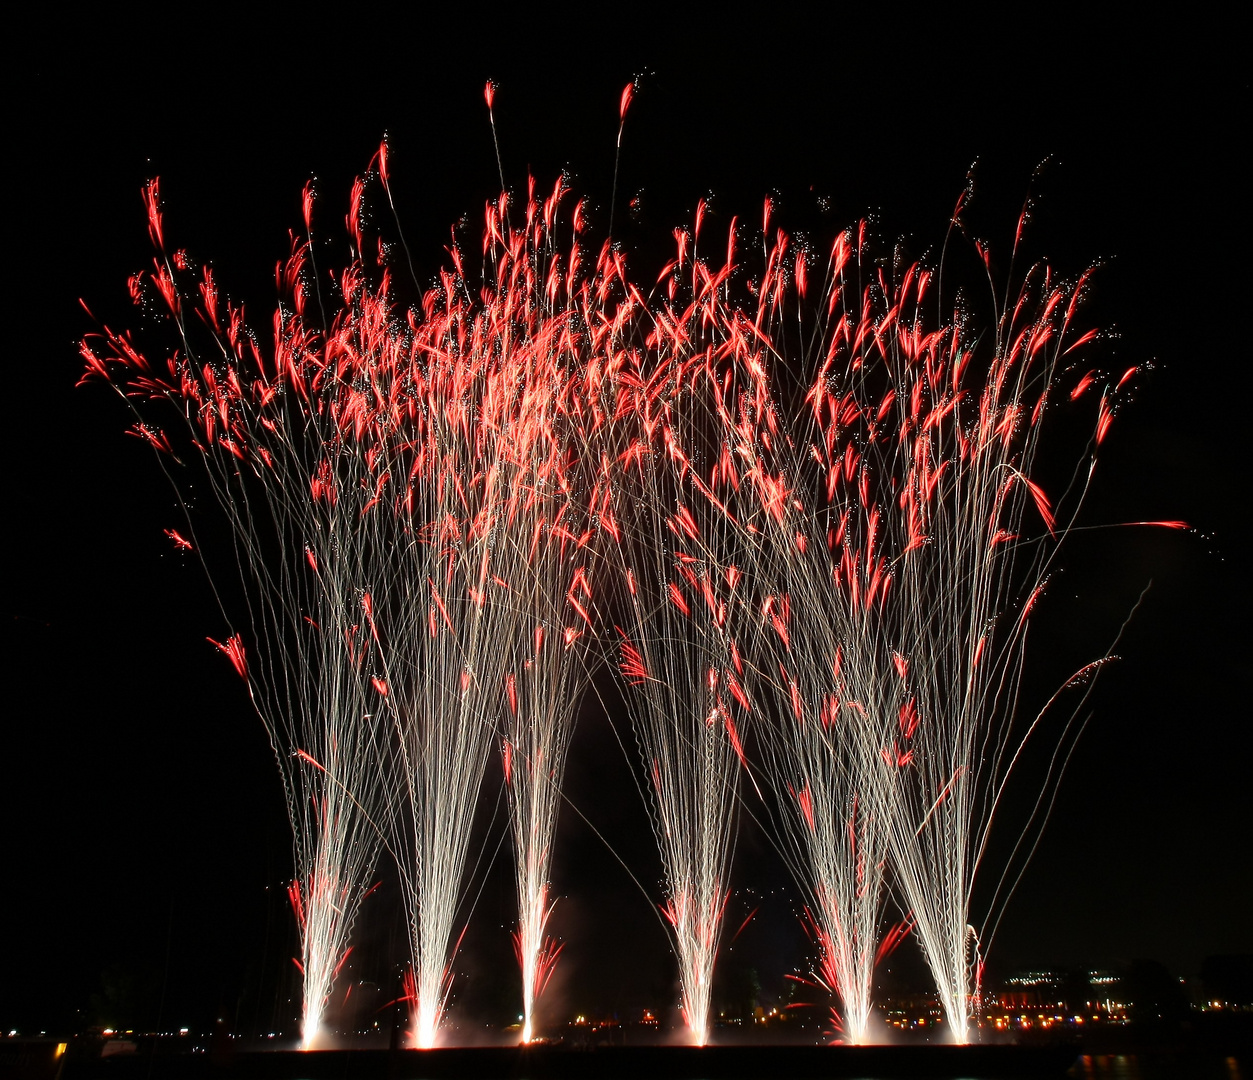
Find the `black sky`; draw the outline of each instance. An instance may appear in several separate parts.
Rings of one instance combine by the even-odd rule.
[[[0,752],[0,815],[7,836],[0,900],[0,1027],[86,1022],[109,996],[138,998],[167,1026],[228,1014],[245,1028],[271,1025],[288,1012],[293,931],[282,894],[291,859],[278,778],[262,729],[232,672],[203,640],[224,630],[197,563],[176,557],[161,530],[179,524],[171,492],[104,389],[77,389],[76,339],[92,328],[78,297],[105,319],[126,320],[125,277],[149,261],[139,186],[159,173],[173,242],[215,263],[220,279],[264,321],[304,180],[315,174],[327,221],[343,211],[350,183],[388,132],[397,205],[422,274],[437,270],[450,223],[478,213],[499,185],[481,92],[487,77],[498,81],[497,120],[507,182],[520,187],[529,168],[547,186],[564,167],[606,224],[620,88],[642,76],[624,139],[618,203],[640,194],[640,218],[622,227],[640,265],[711,191],[715,215],[756,215],[765,194],[776,196],[782,224],[823,237],[870,211],[883,238],[904,236],[916,255],[937,244],[974,160],[978,229],[1004,251],[1028,189],[1038,197],[1032,242],[1069,274],[1103,258],[1089,317],[1120,332],[1116,360],[1156,365],[1106,445],[1087,523],[1182,517],[1195,532],[1096,531],[1075,539],[1035,647],[1040,686],[1052,685],[1110,640],[1149,579],[1153,584],[1091,700],[1094,715],[1070,765],[1048,829],[995,944],[994,970],[1033,964],[1107,965],[1152,956],[1188,976],[1207,953],[1252,951],[1247,614],[1248,184],[1236,161],[1249,129],[1247,74],[1228,63],[1235,27],[1194,15],[1186,23],[1125,23],[1045,7],[1001,26],[788,17],[729,26],[642,11],[468,22],[359,15],[335,25],[294,27],[248,17],[232,23],[30,26],[16,35],[5,95],[9,151],[7,338],[7,706]],[[622,1009],[665,1000],[674,980],[663,937],[643,897],[588,829],[567,814],[557,855],[565,992],[570,1007]],[[659,873],[623,758],[598,706],[587,706],[573,752],[569,792],[648,887]],[[723,966],[727,996],[757,968],[762,985],[805,960],[785,877],[762,837],[749,828],[740,844],[734,912],[767,902]],[[463,1014],[502,1015],[512,1009],[509,886],[502,861],[484,891],[464,960]],[[400,951],[387,887],[361,944],[361,977],[381,976]]]

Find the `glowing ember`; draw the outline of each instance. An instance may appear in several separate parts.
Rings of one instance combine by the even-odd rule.
[[[549,196],[501,197],[485,206],[481,268],[468,273],[460,250],[412,310],[399,306],[383,237],[370,234],[369,200],[391,196],[385,143],[352,191],[347,225],[352,255],[329,291],[313,266],[314,194],[305,187],[303,233],[277,271],[281,294],[265,344],[187,252],[168,250],[156,180],[145,191],[155,264],[129,283],[134,302],[166,312],[177,347],[160,361],[108,327],[83,342],[88,377],[107,379],[138,416],[134,433],[154,447],[181,493],[205,476],[233,532],[242,629],[214,643],[245,682],[281,766],[297,867],[288,892],[300,933],[305,1048],[328,1031],[328,1003],[381,850],[394,857],[405,904],[411,966],[404,981],[418,1047],[437,1045],[464,926],[474,820],[488,764],[500,749],[514,846],[524,1042],[562,947],[549,933],[553,847],[571,731],[593,660],[612,656],[632,720],[664,879],[661,911],[679,963],[683,1018],[695,1043],[708,1042],[713,974],[723,928],[741,790],[763,805],[806,902],[806,923],[818,953],[813,979],[839,997],[836,1027],[852,1043],[868,1040],[875,964],[916,932],[955,1040],[967,1039],[985,952],[1013,883],[1005,866],[985,917],[971,913],[971,894],[1006,782],[1062,690],[1034,718],[1017,716],[1030,614],[1044,592],[1134,368],[1115,378],[1077,361],[1095,334],[1074,328],[1088,276],[1066,284],[1046,266],[1031,267],[980,327],[967,304],[947,316],[935,272],[912,264],[887,277],[860,228],[839,234],[822,264],[763,215],[759,272],[744,283],[735,219],[713,259],[701,246],[704,203],[647,297],[610,241],[586,248],[584,213],[560,179]],[[1034,477],[1044,419],[1051,405],[1095,413],[1077,484],[1057,505]],[[179,551],[202,553],[190,522],[165,532]],[[898,889],[906,920],[885,926],[889,887]],[[1089,687],[1105,656],[1068,682]]]

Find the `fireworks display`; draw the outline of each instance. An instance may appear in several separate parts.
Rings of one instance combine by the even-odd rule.
[[[205,477],[229,526],[238,581],[219,593],[233,633],[214,643],[245,680],[280,767],[293,835],[296,871],[289,892],[300,936],[304,1046],[316,1048],[372,882],[394,870],[404,905],[410,962],[404,985],[417,1047],[437,1045],[453,991],[453,964],[470,917],[493,754],[500,754],[516,889],[522,1040],[537,1034],[537,1008],[563,947],[549,929],[557,825],[575,718],[597,663],[613,668],[638,749],[638,776],[663,868],[660,909],[678,965],[679,1006],[692,1042],[709,1042],[715,977],[741,814],[762,819],[792,873],[816,955],[807,981],[830,992],[840,1039],[871,1041],[876,965],[912,935],[922,950],[954,1041],[969,1039],[985,954],[1022,862],[989,859],[989,835],[1025,746],[1037,739],[1053,757],[1035,809],[1048,802],[1074,732],[1075,705],[1107,657],[1093,657],[1039,712],[1020,709],[1029,626],[1089,487],[1099,450],[1137,368],[1106,373],[1083,361],[1096,332],[1079,325],[1089,275],[1066,281],[1045,264],[1010,270],[999,287],[983,244],[989,304],[944,293],[943,266],[878,257],[866,223],[838,233],[824,250],[778,229],[768,200],[758,230],[731,220],[714,239],[703,200],[662,270],[637,274],[611,236],[597,243],[565,176],[545,195],[503,193],[484,208],[481,251],[464,252],[455,237],[437,282],[397,284],[402,264],[367,210],[393,206],[386,143],[350,191],[347,264],[333,272],[314,263],[314,192],[305,187],[303,230],[275,271],[281,296],[263,341],[208,267],[168,244],[156,180],[144,191],[156,261],[129,281],[133,301],[174,328],[161,360],[129,334],[104,327],[82,343],[88,376],[119,390],[180,494]],[[1036,468],[1047,420],[1058,412],[1091,430],[1064,491],[1046,493]],[[981,911],[972,892],[980,872],[997,884]],[[172,543],[199,552],[200,539],[169,530]],[[225,564],[216,550],[203,555],[217,582]]]
[[[735,604],[734,520],[717,497],[724,493],[716,474],[709,489],[691,467],[692,458],[717,448],[714,409],[725,395],[717,380],[718,365],[702,341],[700,319],[716,311],[720,281],[691,256],[688,233],[680,232],[677,255],[665,270],[667,302],[621,377],[621,398],[633,421],[622,433],[616,500],[626,542],[615,547],[621,618],[613,643],[645,775],[642,782],[665,875],[663,912],[679,964],[683,1019],[698,1046],[708,1040],[713,973],[729,891],[729,872],[735,841],[740,739],[726,703],[737,676],[726,668],[738,608]],[[673,305],[681,287],[687,295],[676,316]]]
[[[875,964],[915,929],[955,1037],[963,1042],[979,978],[978,934],[971,925],[971,890],[1008,772],[1037,723],[1020,723],[1017,711],[1028,617],[1045,586],[1056,548],[1068,530],[1031,474],[1040,424],[1052,396],[1075,402],[1096,382],[1093,371],[1066,383],[1064,357],[1096,336],[1073,332],[1072,321],[1087,278],[1064,285],[1045,267],[1032,267],[1012,305],[995,314],[991,341],[961,313],[932,325],[934,273],[916,265],[901,267],[897,279],[868,268],[865,226],[837,236],[824,266],[777,231],[766,254],[756,326],[771,353],[801,377],[796,419],[727,429],[729,453],[762,494],[756,518],[740,518],[757,633],[738,650],[752,661],[751,687],[774,703],[755,743],[775,792],[780,830],[808,899],[807,918],[821,954],[818,977],[843,1003],[836,1025],[854,1042],[866,1039]],[[1135,376],[1134,368],[1103,385],[1092,444],[1105,438],[1118,392]],[[909,915],[895,926],[882,926],[888,867]],[[1080,485],[1067,512],[1072,523],[1085,488]],[[1099,667],[1100,659],[1075,676],[1078,682]],[[812,298],[808,278],[823,274]]]
[[[324,378],[325,354],[313,351],[304,321],[306,242],[296,242],[281,275],[285,295],[275,314],[276,352],[264,361],[254,336],[243,324],[243,311],[220,298],[211,268],[195,269],[185,251],[167,252],[155,180],[145,191],[150,232],[158,253],[151,273],[130,278],[136,304],[162,304],[177,327],[180,346],[165,362],[153,364],[132,345],[130,336],[105,329],[82,346],[89,370],[103,375],[107,357],[117,387],[144,417],[151,401],[172,406],[150,412],[171,431],[140,420],[131,431],[155,447],[178,491],[202,476],[178,455],[203,462],[209,484],[231,526],[250,639],[239,632],[216,644],[247,684],[280,766],[294,838],[296,877],[288,889],[301,936],[300,968],[304,979],[303,1042],[314,1046],[332,985],[351,948],[348,940],[382,843],[393,748],[390,719],[377,706],[378,637],[370,631],[376,536],[368,526],[369,492],[359,481],[370,473],[367,448],[345,434],[343,383]],[[329,336],[326,351],[351,338],[356,327],[348,319]],[[170,529],[172,542],[188,550],[193,542]]]

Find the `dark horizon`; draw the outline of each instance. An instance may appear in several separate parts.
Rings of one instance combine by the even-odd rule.
[[[119,981],[158,1001],[159,1024],[237,1011],[240,1025],[265,1026],[294,986],[295,929],[284,890],[291,873],[290,839],[277,772],[262,727],[229,665],[204,641],[225,627],[197,562],[174,553],[162,529],[179,527],[174,495],[101,386],[79,387],[78,338],[93,328],[78,297],[103,321],[127,325],[126,277],[150,261],[139,187],[160,174],[169,233],[206,261],[262,328],[274,301],[273,268],[299,221],[299,188],[316,175],[322,215],[331,223],[386,132],[398,211],[422,279],[442,266],[449,226],[465,215],[472,225],[499,184],[481,86],[497,81],[496,119],[507,185],[520,190],[530,169],[544,188],[567,168],[602,237],[608,219],[620,88],[641,76],[623,140],[615,224],[640,268],[712,190],[714,215],[753,217],[770,194],[785,225],[822,241],[869,212],[885,244],[901,235],[915,257],[936,250],[973,160],[978,227],[1004,252],[1027,193],[1037,198],[1032,243],[1066,274],[1100,260],[1087,319],[1119,333],[1115,357],[1154,366],[1104,450],[1084,524],[1183,518],[1191,531],[1103,529],[1076,534],[1029,657],[1032,689],[1050,688],[1105,648],[1149,581],[1153,582],[1091,699],[1092,715],[989,959],[990,980],[1029,968],[1112,968],[1154,958],[1176,976],[1196,977],[1205,956],[1250,952],[1249,751],[1243,442],[1249,376],[1242,337],[1247,222],[1236,167],[1237,131],[1247,129],[1247,78],[1226,65],[1220,25],[1183,27],[1011,26],[977,35],[936,25],[852,28],[870,41],[863,49],[825,44],[850,32],[835,21],[740,32],[691,23],[667,45],[637,26],[606,49],[575,29],[514,49],[487,44],[490,35],[423,25],[447,50],[411,63],[375,58],[341,80],[333,62],[311,73],[281,27],[253,25],[245,37],[136,28],[126,44],[98,51],[88,27],[31,29],[19,68],[6,75],[23,177],[14,207],[23,314],[12,354],[26,365],[14,402],[16,560],[5,611],[13,702],[4,747],[3,815],[11,830],[0,1029],[86,1022]],[[655,912],[659,861],[617,737],[591,697],[575,736],[565,793],[613,845],[611,854],[577,815],[564,812],[557,837],[555,932],[566,941],[552,998],[624,1011],[676,997],[677,974]],[[797,894],[763,832],[747,822],[737,848],[727,939],[756,905],[763,909],[718,961],[723,996],[782,996],[783,974],[808,964]],[[514,916],[506,838],[469,927],[456,991],[467,1020],[505,1015],[520,992],[508,932]],[[394,886],[384,868],[384,885],[358,923],[357,977],[395,978],[404,948]],[[925,968],[908,942],[894,958],[897,979],[926,981]],[[486,824],[500,769],[493,763],[485,784]],[[610,717],[633,750],[623,709]],[[651,892],[647,901],[618,860]]]

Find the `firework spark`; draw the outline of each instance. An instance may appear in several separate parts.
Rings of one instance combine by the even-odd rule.
[[[89,375],[108,378],[141,418],[136,430],[153,445],[180,498],[204,475],[231,529],[250,645],[237,632],[218,646],[245,680],[280,767],[293,833],[296,876],[288,891],[300,931],[304,1046],[316,1044],[334,981],[348,958],[352,928],[377,861],[391,754],[390,723],[378,711],[371,669],[377,658],[376,641],[361,631],[368,619],[370,594],[381,584],[364,546],[346,542],[370,513],[368,489],[350,480],[369,474],[368,450],[357,439],[345,438],[338,409],[345,385],[326,376],[327,356],[335,344],[305,324],[307,240],[296,242],[281,275],[285,293],[275,314],[273,346],[264,348],[243,322],[243,311],[222,298],[210,266],[197,271],[187,252],[166,250],[157,181],[145,189],[150,233],[158,249],[152,272],[130,281],[135,302],[166,311],[178,347],[162,362],[151,362],[128,335],[105,328],[82,344]],[[350,318],[336,324],[342,334]]]
[[[972,893],[1006,784],[1058,695],[1034,718],[1019,711],[1029,620],[1075,520],[1132,369],[1115,378],[1079,361],[1097,334],[1074,327],[1089,275],[1067,283],[1046,266],[1032,266],[980,327],[968,299],[946,313],[936,271],[898,261],[891,277],[870,257],[865,225],[837,236],[824,263],[762,216],[760,274],[743,279],[735,219],[716,261],[699,252],[704,202],[650,291],[636,287],[616,246],[586,249],[583,203],[564,213],[565,179],[546,198],[501,196],[485,206],[481,272],[471,281],[460,249],[414,308],[401,308],[382,238],[370,234],[368,202],[380,187],[391,206],[386,143],[353,188],[347,224],[352,256],[328,293],[312,272],[314,197],[305,187],[303,232],[277,270],[281,296],[264,345],[206,267],[168,247],[156,180],[145,191],[154,268],[130,280],[131,297],[171,329],[172,353],[153,362],[130,334],[105,328],[82,342],[87,374],[117,389],[179,492],[204,476],[231,529],[243,630],[214,643],[245,681],[280,766],[293,833],[296,874],[288,892],[300,931],[304,1046],[315,1046],[381,849],[395,858],[408,920],[411,967],[405,981],[419,1047],[437,1044],[467,911],[475,822],[488,763],[500,748],[513,842],[525,1040],[561,948],[549,934],[553,845],[571,731],[597,645],[615,657],[643,766],[643,786],[665,874],[663,914],[679,962],[683,1017],[696,1043],[705,1043],[742,789],[754,788],[801,890],[819,955],[814,975],[841,1000],[836,1022],[849,1041],[866,1040],[875,965],[912,929],[917,934],[955,1040],[967,1039],[985,951],[1012,887],[1003,865],[987,912],[972,912]],[[1035,461],[1049,408],[1086,409],[1095,400],[1094,429],[1069,489],[1055,501],[1040,484]],[[204,554],[189,522],[165,533],[179,550]],[[885,903],[894,885],[908,918],[885,928]]]

